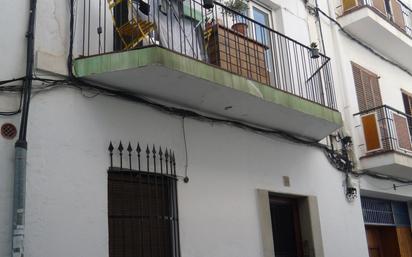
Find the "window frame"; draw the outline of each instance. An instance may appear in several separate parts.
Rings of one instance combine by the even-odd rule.
[[[153,257],[180,257],[180,246],[177,197],[177,178],[167,174],[114,168],[109,168],[108,173],[108,230],[109,256],[128,256],[129,253],[139,252],[145,255],[149,250]],[[122,187],[121,192],[113,187]],[[123,238],[118,239],[120,231]],[[115,230],[113,223],[118,222]],[[157,244],[152,244],[155,240],[159,240]],[[120,212],[117,208],[123,206]],[[134,244],[129,244],[132,239]],[[120,204],[119,201],[125,201]],[[122,181],[125,185],[121,185]],[[118,248],[122,248],[121,252]]]
[[[256,189],[257,195],[257,204],[263,251],[263,257],[275,257],[271,219],[269,195],[276,195],[282,197],[288,197],[297,199],[300,214],[302,238],[304,243],[304,254],[311,254],[311,256],[324,257],[325,255],[323,244],[321,225],[317,197],[312,195],[302,195],[283,192],[276,192],[263,189]]]

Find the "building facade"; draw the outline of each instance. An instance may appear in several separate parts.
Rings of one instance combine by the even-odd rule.
[[[249,1],[246,8],[230,10],[222,2],[205,9],[207,1],[130,1],[80,0],[74,1],[44,0],[37,3],[35,30],[35,64],[27,134],[26,206],[19,210],[25,214],[24,234],[13,238],[13,183],[16,134],[20,132],[21,87],[26,67],[26,36],[29,2],[6,2],[0,25],[8,39],[1,42],[0,124],[2,131],[0,142],[0,196],[0,256],[93,256],[306,256],[411,256],[409,209],[412,189],[404,185],[409,183],[410,142],[407,92],[412,92],[409,85],[409,22],[398,17],[408,17],[407,6],[384,2],[384,12],[376,12],[376,2],[272,0]],[[342,138],[352,137],[352,147],[342,150]],[[354,167],[342,162],[346,149]],[[384,220],[372,219],[383,212],[387,213]],[[356,198],[350,199],[349,189],[356,189]],[[381,241],[390,241],[393,252]],[[383,210],[372,206],[387,206]],[[396,14],[399,7],[403,16]]]

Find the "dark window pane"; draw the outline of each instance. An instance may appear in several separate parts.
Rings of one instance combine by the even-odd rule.
[[[173,191],[176,185],[176,181],[172,178],[160,175],[140,172],[109,172],[108,183],[108,204],[109,226],[109,256],[112,257],[177,257],[176,252],[172,250],[177,247],[177,241],[174,237],[174,233],[177,228],[177,219],[176,215],[177,211]]]

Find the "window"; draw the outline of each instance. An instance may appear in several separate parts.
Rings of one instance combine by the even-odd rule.
[[[392,138],[390,137],[387,124],[389,118],[384,108],[379,108],[372,113],[366,114],[361,116],[363,130],[366,149],[367,152],[370,152],[380,150],[391,150],[391,142]],[[379,79],[378,75],[352,62],[352,68],[359,110],[361,112],[370,110],[383,105],[381,95],[378,78]]]
[[[402,95],[405,111],[406,114],[411,115],[412,115],[412,95],[406,92],[407,91],[402,91]]]
[[[253,12],[253,19],[258,22],[267,26],[268,27],[270,27],[269,17],[269,13],[255,6],[252,8]],[[268,31],[264,29],[265,28],[257,24],[255,24],[255,37],[258,42],[263,43],[267,45],[269,41],[269,35]]]
[[[401,5],[402,12],[403,16],[403,19],[405,23],[405,28],[404,28],[406,33],[410,36],[412,36],[412,15],[411,17],[412,12],[407,8],[403,5]]]
[[[365,197],[361,197],[361,201],[364,221],[365,224],[375,224],[399,226],[403,226],[410,227],[410,222],[407,202],[392,201],[381,199]]]
[[[302,257],[303,255],[302,238],[300,228],[299,214],[297,202],[297,199],[273,196],[270,199],[270,208],[272,225],[273,241],[275,253],[275,257]]]
[[[412,238],[410,230],[410,222],[407,202],[394,201],[367,197],[361,197],[361,201],[367,242],[370,257],[403,256],[409,256],[412,248]]]
[[[179,257],[179,241],[177,211],[176,179],[171,176],[157,173],[134,171],[119,169],[110,169],[108,175],[108,203],[109,237],[109,257],[128,257],[132,256],[149,257]]]
[[[402,91],[402,97],[404,105],[405,113],[407,114],[406,117],[408,124],[410,135],[412,135],[412,95],[406,92],[407,91]]]
[[[269,28],[273,27],[272,26],[271,21],[271,15],[269,10],[256,4],[252,4],[251,13],[253,19],[257,22],[264,25]],[[270,48],[271,48],[271,40],[269,30],[262,26],[258,24],[254,24],[254,28],[253,28],[255,40],[264,45]],[[272,60],[271,51],[266,49],[265,53],[266,65],[269,71],[273,70],[272,69]]]
[[[405,30],[406,25],[405,23],[405,19],[402,5],[400,4],[398,0],[390,0],[388,4],[389,11],[388,12],[390,13],[390,17],[392,20],[400,29]]]
[[[356,91],[357,98],[359,107],[359,111],[365,111],[382,105],[382,101],[380,89],[378,80],[379,78],[377,75],[354,63],[352,63],[352,68],[354,79]]]
[[[384,0],[384,1],[386,12],[388,16],[389,17],[391,18],[392,17],[392,13],[391,2],[390,0]]]

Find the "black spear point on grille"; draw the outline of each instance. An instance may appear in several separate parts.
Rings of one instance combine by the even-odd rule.
[[[156,164],[156,152],[155,145],[153,145],[152,151],[153,157],[152,155],[153,159],[153,169],[155,173],[157,171]]]
[[[123,149],[124,149],[121,141],[120,142],[118,148],[119,152],[122,153]]]
[[[118,147],[119,152],[120,162],[120,168],[124,168],[123,167],[122,152],[124,148],[123,147],[121,140]]]
[[[112,153],[114,149],[112,142],[110,140],[110,143],[108,149],[110,153]]]
[[[169,152],[168,154],[168,150],[166,147],[165,152],[165,171],[167,175],[168,173],[168,169],[169,171],[168,164],[169,166],[168,162]]]
[[[136,150],[140,155],[141,149],[140,144],[138,143]]]
[[[146,158],[147,164],[146,162],[147,172],[151,171],[150,170],[150,166],[149,162],[150,156],[150,150],[147,144],[146,151]]]
[[[175,176],[176,174],[176,165],[175,154],[173,151],[173,172]]]
[[[131,146],[130,141],[127,148],[129,160],[129,169],[132,170],[132,164],[131,157],[131,153],[133,150],[133,148]]]
[[[163,172],[163,152],[161,147],[159,147],[159,153],[158,151],[159,155],[160,165],[160,170],[162,174]]]
[[[136,149],[138,158],[137,157],[138,165],[138,169],[140,172],[141,166],[141,161],[140,157],[141,153],[141,148],[139,142]]]
[[[113,152],[114,148],[112,143],[111,140],[108,148],[110,157],[110,167],[113,168]]]

